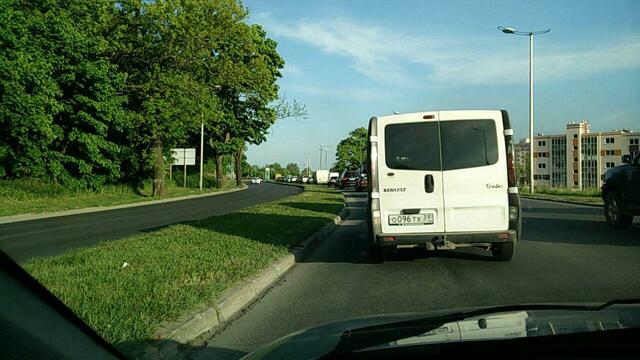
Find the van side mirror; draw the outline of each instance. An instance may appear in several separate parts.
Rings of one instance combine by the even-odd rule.
[[[630,164],[631,162],[631,156],[629,155],[623,155],[622,158],[622,162],[625,164]]]

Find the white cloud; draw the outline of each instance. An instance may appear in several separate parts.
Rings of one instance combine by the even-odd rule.
[[[283,73],[285,76],[290,75],[298,76],[303,74],[303,70],[298,66],[294,64],[290,63],[286,63],[284,68]]]
[[[369,78],[383,82],[408,85],[415,84],[416,76],[409,71],[408,66],[417,65],[423,69],[428,79],[442,84],[498,84],[526,82],[528,78],[528,59],[525,45],[515,48],[512,42],[500,41],[500,35],[481,37],[451,35],[429,36],[405,33],[392,29],[374,26],[343,18],[316,20],[304,19],[293,25],[276,24],[270,16],[265,19],[266,27],[277,37],[292,39],[309,45],[329,54],[347,58],[352,68]],[[619,41],[605,44],[577,45],[560,49],[545,48],[544,53],[535,57],[537,80],[550,80],[582,76],[616,70],[640,67],[640,33],[621,37]],[[521,39],[526,43],[526,38]]]

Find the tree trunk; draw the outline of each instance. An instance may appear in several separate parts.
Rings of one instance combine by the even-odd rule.
[[[241,186],[242,184],[242,158],[243,150],[242,148],[237,150],[236,155],[235,167],[236,177],[236,186]]]
[[[164,171],[164,158],[163,153],[162,144],[160,140],[155,140],[151,150],[154,163],[153,173],[154,173],[153,185],[152,196],[156,197],[158,196],[162,196],[165,194]]]
[[[216,155],[216,185],[218,189],[221,189],[224,185],[224,181],[223,160],[223,155]]]

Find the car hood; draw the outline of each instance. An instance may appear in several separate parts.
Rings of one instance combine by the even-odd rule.
[[[489,311],[481,315],[468,317],[460,320],[445,323],[435,329],[416,336],[398,339],[373,346],[366,349],[419,345],[427,345],[431,343],[454,342],[552,335],[603,330],[640,327],[640,304],[618,304],[595,310],[567,310],[566,308],[585,306],[596,307],[602,304],[564,304],[557,305],[566,309],[550,309],[556,305],[545,305],[519,306],[512,311]],[[335,349],[346,331],[367,327],[410,321],[417,319],[445,316],[461,312],[476,312],[491,308],[471,308],[451,310],[435,311],[424,313],[408,313],[356,318],[311,328],[288,335],[260,348],[244,357],[244,359],[281,359],[285,358],[306,359],[315,359],[327,354]]]
[[[606,180],[612,175],[617,173],[622,172],[626,170],[631,166],[627,164],[623,164],[609,169],[605,172],[605,180]]]

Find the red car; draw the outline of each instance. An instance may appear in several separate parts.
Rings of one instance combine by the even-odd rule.
[[[339,179],[338,186],[340,189],[344,189],[348,187],[352,187],[356,185],[356,183],[357,179],[358,179],[355,171],[347,171],[345,170]]]

